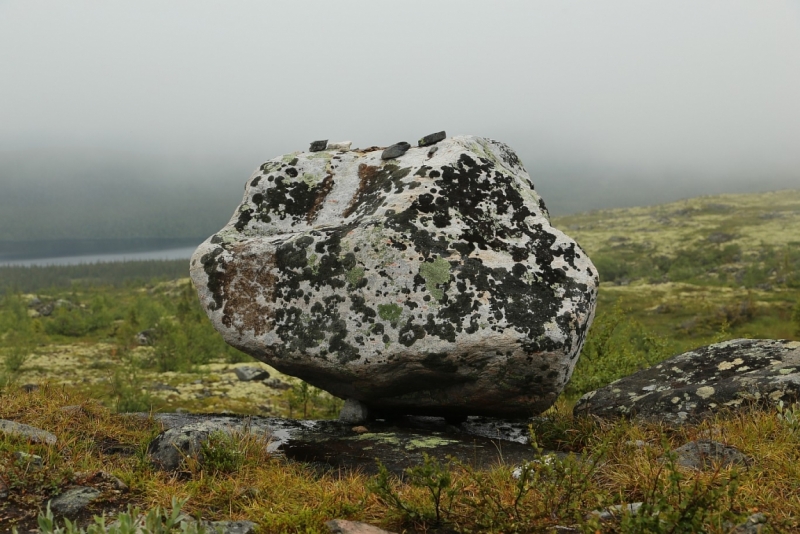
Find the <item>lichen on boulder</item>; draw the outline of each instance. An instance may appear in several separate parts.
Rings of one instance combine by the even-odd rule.
[[[265,162],[248,180],[243,201],[228,224],[198,247],[191,261],[191,275],[208,316],[227,342],[284,373],[299,377],[335,395],[364,403],[374,412],[454,416],[473,415],[529,416],[549,408],[569,380],[594,314],[598,281],[594,266],[575,241],[550,225],[545,205],[516,155],[505,143],[465,135],[440,141],[436,152],[414,146],[397,159],[381,160],[382,148],[293,153]]]

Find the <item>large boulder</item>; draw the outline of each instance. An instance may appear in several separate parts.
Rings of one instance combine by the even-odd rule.
[[[586,394],[579,400],[574,409],[576,415],[592,415],[609,418],[622,416],[678,424],[702,419],[723,410],[735,409],[744,404],[784,401],[790,403],[800,400],[800,342],[785,340],[736,339],[703,347],[670,358],[654,366],[618,380],[604,387]]]
[[[515,153],[505,144],[479,137],[465,136],[446,139],[433,148],[411,148],[394,159],[382,160],[383,148],[292,153],[266,162],[248,180],[243,201],[228,224],[202,244],[191,258],[191,275],[208,316],[227,342],[284,373],[299,377],[339,397],[363,402],[374,412],[455,416],[474,415],[529,416],[550,407],[569,379],[594,314],[598,275],[588,256],[572,239],[550,225],[546,208]]]

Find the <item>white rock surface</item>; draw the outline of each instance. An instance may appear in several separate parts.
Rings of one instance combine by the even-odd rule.
[[[479,415],[528,416],[548,409],[569,380],[594,312],[598,280],[593,263],[573,240],[550,225],[546,208],[514,152],[501,142],[465,135],[438,142],[438,150],[413,147],[397,159],[381,161],[382,149],[293,153],[266,162],[248,179],[244,199],[227,226],[200,245],[191,261],[191,275],[207,314],[226,341],[281,371],[303,379],[342,398],[359,400],[376,413],[411,413],[448,416]]]

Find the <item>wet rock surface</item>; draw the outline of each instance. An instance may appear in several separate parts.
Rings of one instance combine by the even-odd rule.
[[[725,409],[735,409],[743,404],[784,401],[790,403],[800,400],[800,342],[784,340],[737,339],[707,346],[672,357],[654,366],[618,380],[605,387],[586,394],[579,401],[573,410],[576,415],[593,415],[603,417],[627,416],[676,424],[698,420]]]
[[[152,460],[162,469],[173,470],[180,468],[182,455],[197,455],[202,441],[215,431],[234,433],[250,432],[262,437],[267,442],[267,450],[284,456],[290,460],[310,464],[323,470],[356,469],[375,474],[378,460],[391,471],[401,475],[406,468],[421,464],[424,453],[445,463],[451,455],[475,467],[486,467],[502,463],[517,465],[536,458],[535,450],[528,444],[528,421],[505,421],[471,416],[465,424],[454,426],[437,417],[404,417],[391,421],[372,421],[361,427],[338,421],[316,421],[261,417],[250,417],[191,414],[157,414],[156,418],[166,427],[165,431],[155,438],[148,449]]]
[[[276,368],[340,397],[363,402],[377,417],[410,414],[449,416],[455,421],[466,416],[529,417],[550,407],[569,380],[594,312],[598,279],[591,261],[572,239],[550,225],[547,210],[515,153],[501,142],[465,135],[440,141],[429,159],[429,148],[410,147],[400,159],[382,160],[380,149],[294,153],[268,161],[248,180],[244,200],[227,226],[199,246],[191,261],[191,275],[207,314],[228,343]]]

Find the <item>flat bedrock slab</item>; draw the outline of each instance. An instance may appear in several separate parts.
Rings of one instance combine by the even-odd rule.
[[[428,157],[430,148],[410,147],[400,159],[382,160],[380,148],[288,154],[264,163],[247,182],[244,199],[227,226],[199,246],[191,261],[191,275],[208,316],[227,342],[284,373],[296,376],[339,397],[361,401],[378,416],[396,414],[446,415],[454,419],[469,415],[528,417],[549,408],[568,382],[594,313],[598,282],[596,268],[575,241],[551,226],[545,205],[513,150],[501,142],[463,135],[439,141],[437,151]]]
[[[579,400],[574,409],[576,415],[588,414],[604,417],[628,416],[646,420],[667,422],[675,424],[702,419],[725,409],[734,409],[743,404],[785,401],[791,403],[800,399],[800,342],[784,340],[737,339],[707,346],[672,357],[654,366],[618,380],[605,387],[586,394]]]
[[[400,474],[407,468],[421,463],[425,453],[445,463],[451,455],[471,465],[483,467],[499,464],[517,465],[537,458],[535,451],[529,444],[528,431],[529,421],[509,421],[475,417],[458,426],[449,425],[440,417],[404,417],[394,421],[372,421],[362,427],[338,421],[315,421],[262,417],[228,416],[193,414],[157,414],[156,418],[167,429],[152,441],[148,450],[152,461],[160,468],[166,470],[180,469],[183,455],[197,455],[201,444],[212,432],[220,431],[232,434],[252,433],[264,439],[268,451],[283,455],[290,460],[306,463],[325,469],[358,469],[368,473],[376,473],[378,459],[393,472]]]

